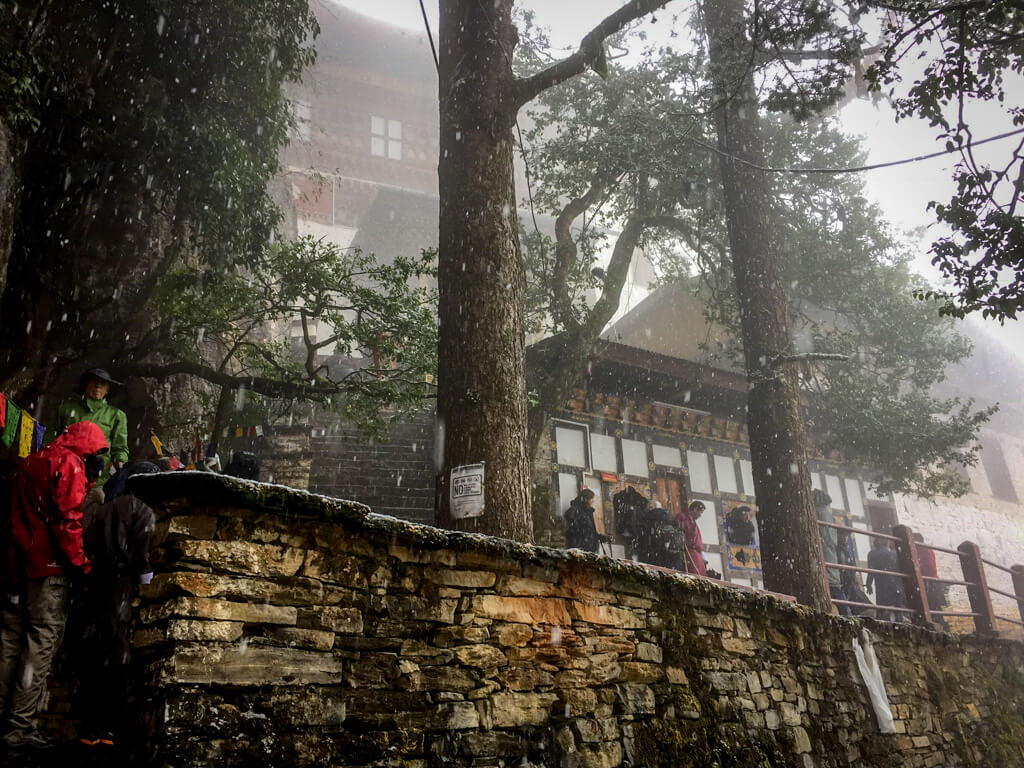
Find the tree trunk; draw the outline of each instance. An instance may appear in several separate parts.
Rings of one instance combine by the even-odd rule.
[[[1,297],[7,280],[7,267],[12,247],[14,226],[20,201],[21,183],[19,168],[21,160],[21,140],[4,120],[0,118],[0,295]]]
[[[775,358],[788,352],[791,342],[791,323],[778,262],[777,243],[773,240],[770,188],[766,175],[741,161],[764,166],[756,93],[748,67],[751,42],[747,35],[743,0],[707,0],[705,11],[711,68],[716,100],[715,118],[726,215],[738,298],[746,368],[750,387],[748,398],[748,423],[761,541],[763,576],[766,589],[793,595],[800,602],[825,612],[831,609],[821,563],[821,542],[812,503],[804,426],[794,374],[789,368],[772,365]]]
[[[440,3],[439,50],[440,151],[439,166],[440,211],[438,272],[440,333],[439,348],[438,418],[442,427],[443,443],[438,524],[532,542],[526,434],[526,395],[524,361],[525,270],[519,250],[513,177],[514,82],[510,62],[517,35],[511,21],[512,0],[446,0]],[[453,521],[448,510],[448,480],[453,466],[486,461],[485,510],[483,517]]]

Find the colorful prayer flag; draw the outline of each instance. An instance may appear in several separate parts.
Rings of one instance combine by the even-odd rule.
[[[158,437],[154,434],[155,435],[151,435],[151,441],[158,456],[163,456],[163,447],[162,443]]]
[[[244,432],[242,427],[237,427],[235,430],[235,437],[238,438],[243,437]]]
[[[6,424],[0,440],[4,446],[9,447],[13,445],[17,435],[21,412],[20,408],[12,402],[8,402]]]
[[[6,397],[0,392],[0,428],[5,427],[7,404]]]
[[[26,457],[31,453],[32,447],[32,441],[34,437],[34,432],[35,420],[27,413],[23,411],[21,415],[20,425],[18,435],[18,456],[22,458]]]
[[[35,426],[32,451],[34,452],[39,450],[42,446],[44,437],[47,427],[37,422]]]

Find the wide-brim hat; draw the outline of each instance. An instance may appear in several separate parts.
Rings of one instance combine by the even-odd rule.
[[[101,380],[113,385],[122,385],[123,383],[113,378],[107,370],[102,368],[93,368],[86,371],[83,377],[93,377]]]

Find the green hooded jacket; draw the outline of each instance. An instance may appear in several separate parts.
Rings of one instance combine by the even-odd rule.
[[[109,467],[111,463],[125,463],[129,457],[127,441],[127,420],[124,412],[104,400],[96,400],[82,396],[62,402],[58,408],[58,434],[71,424],[89,420],[98,425],[109,443],[110,451],[104,457],[104,465],[103,472],[95,485],[102,486],[110,476]]]

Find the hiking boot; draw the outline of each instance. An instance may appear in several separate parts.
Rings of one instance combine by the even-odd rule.
[[[3,742],[8,748],[13,750],[20,749],[37,749],[42,750],[54,748],[55,744],[37,731],[28,731],[17,729],[11,731],[3,736]]]

